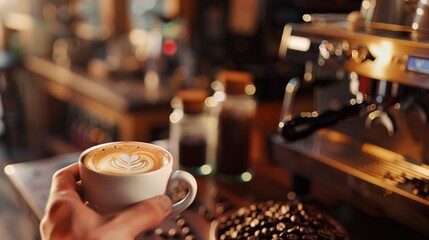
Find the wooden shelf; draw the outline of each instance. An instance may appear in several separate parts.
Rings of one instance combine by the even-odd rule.
[[[168,129],[169,123],[169,115],[171,111],[170,102],[174,94],[171,89],[160,87],[153,90],[145,88],[142,80],[131,79],[127,80],[99,79],[90,78],[82,69],[69,69],[59,66],[48,60],[33,56],[28,56],[24,58],[23,68],[18,69],[20,82],[27,89],[26,106],[29,130],[29,137],[36,148],[45,148],[46,143],[40,143],[41,136],[47,136],[58,135],[58,132],[52,130],[53,126],[66,126],[63,119],[70,116],[58,116],[68,111],[61,108],[73,106],[82,110],[93,118],[97,118],[114,126],[116,139],[112,140],[126,140],[153,141],[154,132],[163,129]],[[67,142],[66,134],[70,129],[64,129],[64,139],[60,141],[56,138],[51,138],[48,146],[54,153],[59,153],[72,151],[68,145],[74,145]]]

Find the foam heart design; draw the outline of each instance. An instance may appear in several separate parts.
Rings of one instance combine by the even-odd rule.
[[[133,154],[132,155],[126,154],[121,154],[120,153],[119,158],[120,159],[116,158],[112,160],[114,161],[112,165],[122,170],[129,171],[133,171],[144,168],[144,166],[148,164],[148,159],[139,159],[141,158],[137,155]]]

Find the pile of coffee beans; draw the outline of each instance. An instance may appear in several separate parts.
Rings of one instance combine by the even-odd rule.
[[[136,239],[169,240],[191,240],[202,239],[197,236],[205,236],[206,233],[192,225],[192,221],[198,221],[197,219],[187,219],[181,214],[179,214],[163,224],[162,224],[155,228],[146,231]],[[197,213],[200,218],[200,221],[207,221],[208,224],[227,211],[232,210],[235,206],[219,193],[215,192],[210,198],[210,204],[197,198],[187,210]],[[171,187],[173,189],[170,193],[173,202],[179,201],[186,195],[188,190],[186,183],[179,181],[174,181]]]
[[[412,192],[414,194],[423,197],[429,197],[429,180],[427,179],[420,179],[414,178],[410,180],[412,185],[413,185]]]
[[[392,181],[397,184],[411,185],[411,192],[415,195],[425,198],[429,198],[429,179],[425,179],[417,178],[409,176],[404,173],[398,174],[393,174],[389,172],[386,172],[383,176],[383,178]]]
[[[269,201],[261,203],[254,204],[234,210],[230,213],[218,219],[217,238],[221,240],[234,239],[244,239],[248,240],[261,239],[301,239],[306,240],[325,239],[329,240],[348,239],[347,233],[335,222],[313,206],[304,204],[297,201],[284,202],[280,201]]]
[[[170,219],[175,223],[168,226],[163,226],[161,225],[156,228],[146,231],[140,236],[136,239],[150,239],[173,240],[197,240],[196,234],[190,227],[187,221],[180,214]]]

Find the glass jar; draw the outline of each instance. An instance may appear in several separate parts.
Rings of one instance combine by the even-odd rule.
[[[208,125],[208,116],[204,106],[204,102],[208,96],[208,92],[200,89],[188,89],[178,91],[172,102],[173,111],[170,117],[170,149],[176,162],[177,168],[185,169],[197,175],[207,175],[213,172],[213,166],[208,160]]]
[[[224,84],[225,98],[219,113],[218,126],[218,135],[216,161],[217,173],[220,179],[236,181],[249,181],[253,178],[250,168],[250,146],[251,130],[252,124],[256,110],[256,101],[252,96],[255,91],[253,84],[253,76],[247,72],[226,71],[221,74],[221,80]]]

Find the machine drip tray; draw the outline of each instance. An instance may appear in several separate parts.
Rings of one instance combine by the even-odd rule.
[[[279,135],[271,137],[272,150],[271,154],[274,162],[284,167],[295,174],[323,184],[338,192],[342,199],[358,207],[384,214],[429,236],[429,186],[429,166],[411,161],[399,154],[372,144],[361,142],[337,131],[327,129],[323,129],[309,137],[295,142],[287,142]]]

